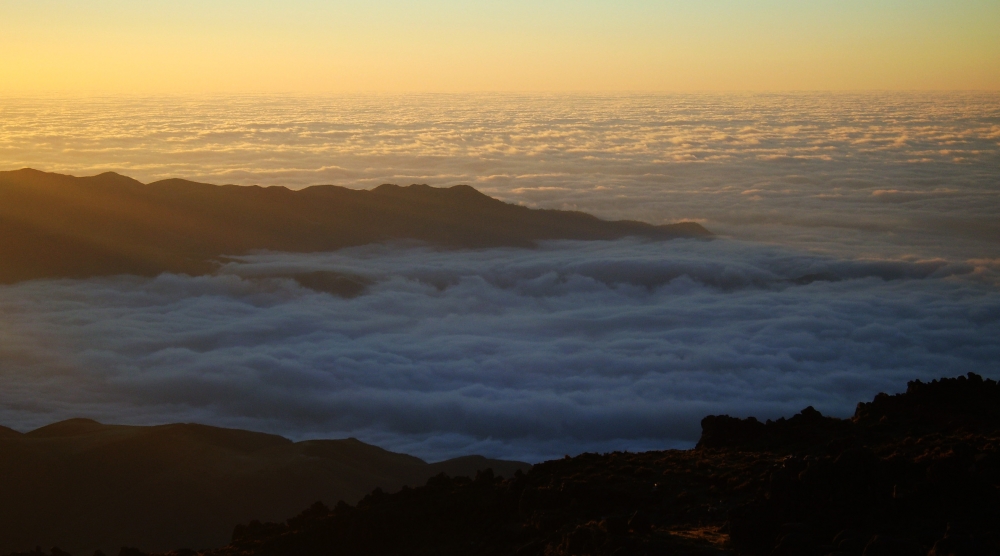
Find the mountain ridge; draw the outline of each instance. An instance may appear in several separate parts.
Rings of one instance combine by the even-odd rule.
[[[450,248],[535,247],[539,241],[559,239],[607,240],[636,236],[657,240],[712,237],[711,232],[694,222],[659,225],[627,220],[607,221],[582,212],[529,208],[502,202],[465,185],[439,189],[422,184],[401,187],[388,183],[366,191],[331,185],[311,186],[295,191],[279,186],[269,187],[207,184],[174,178],[144,184],[129,177],[110,172],[84,178],[24,169],[0,173],[0,256],[6,263],[0,270],[0,284],[40,278],[76,278],[120,274],[151,275],[169,272],[197,275],[213,273],[221,257],[240,255],[255,251],[322,252],[352,246],[403,239],[417,240]]]
[[[0,505],[0,554],[41,544],[78,552],[117,548],[123,545],[140,545],[164,550],[180,546],[218,547],[228,542],[234,523],[281,519],[318,500],[333,504],[341,500],[353,503],[377,487],[388,493],[407,485],[416,486],[439,474],[472,476],[487,468],[507,477],[531,467],[526,463],[469,456],[431,463],[411,455],[392,452],[353,438],[294,441],[277,435],[191,423],[178,423],[152,426],[106,425],[90,419],[77,418],[56,422],[24,433],[0,428],[0,489],[8,503]]]

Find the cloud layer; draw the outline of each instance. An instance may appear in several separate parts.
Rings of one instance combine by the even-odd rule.
[[[999,258],[1000,208],[1000,97],[995,93],[802,94],[577,96],[547,95],[440,95],[339,97],[186,97],[61,99],[57,98],[5,99],[0,103],[0,169],[28,166],[78,175],[113,170],[147,181],[174,176],[223,183],[301,186],[325,183],[367,188],[382,183],[470,184],[504,200],[542,207],[580,209],[607,217],[639,219],[657,223],[696,218],[715,232],[846,255]]]
[[[449,252],[418,245],[380,245],[316,255],[261,254],[232,261],[215,276],[39,281],[0,287],[0,422],[23,430],[63,417],[84,415],[113,422],[151,423],[186,420],[277,432],[296,438],[352,435],[391,448],[435,459],[471,452],[532,460],[589,450],[644,449],[689,445],[698,437],[700,417],[713,412],[776,418],[812,404],[825,413],[849,416],[855,403],[880,391],[900,391],[908,380],[976,372],[1000,378],[1000,298],[997,261],[846,259],[732,240],[651,242],[626,240],[614,242],[555,242],[534,250],[501,249]],[[373,281],[363,295],[347,299],[305,288],[288,276],[321,271],[363,276]]]
[[[834,415],[849,415],[857,401],[904,388],[906,380],[977,372],[1000,379],[1000,98],[996,93],[563,96],[461,95],[318,97],[7,98],[0,101],[0,169],[30,167],[81,175],[113,170],[147,181],[176,176],[218,183],[302,186],[324,182],[364,188],[383,183],[470,184],[505,201],[663,223],[693,218],[731,241],[553,243],[536,250],[437,251],[420,245],[379,246],[317,255],[262,254],[237,260],[213,276],[41,281],[0,288],[0,423],[25,430],[60,418],[85,415],[111,422],[157,423],[187,420],[277,432],[296,438],[349,435],[433,459],[472,452],[533,460],[588,450],[641,449],[691,445],[705,413],[786,416],[809,404]],[[362,277],[365,294],[347,299],[303,287],[339,274]]]

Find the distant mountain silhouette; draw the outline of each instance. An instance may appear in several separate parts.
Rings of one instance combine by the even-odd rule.
[[[353,503],[377,487],[391,493],[404,485],[418,486],[442,472],[455,476],[473,476],[486,468],[505,476],[530,468],[528,464],[471,456],[430,464],[412,456],[390,452],[354,439],[293,442],[281,436],[192,424],[176,424],[150,427],[105,425],[86,419],[71,419],[23,434],[0,426],[0,554],[40,545],[89,554],[98,548],[111,552],[126,544],[162,551],[180,546],[213,547],[227,544],[235,524],[252,520],[280,520],[319,500],[333,505],[340,500]]]
[[[254,250],[316,252],[396,239],[414,239],[454,248],[477,248],[501,246],[532,247],[537,241],[555,239],[606,240],[630,236],[663,239],[712,236],[710,232],[693,221],[660,226],[636,221],[606,221],[582,212],[532,209],[495,200],[464,184],[448,188],[384,185],[368,191],[325,185],[294,191],[283,187],[221,186],[171,179],[145,184],[115,173],[76,177],[25,169],[0,173],[0,284],[38,278],[79,277],[119,274],[155,275],[164,272],[198,274],[211,273],[219,256],[244,254]]]

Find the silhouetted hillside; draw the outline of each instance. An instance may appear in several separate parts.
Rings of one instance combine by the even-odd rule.
[[[765,449],[791,449],[812,447],[819,441],[841,443],[890,441],[902,435],[921,436],[937,433],[951,434],[959,430],[969,432],[1000,431],[1000,384],[971,373],[967,376],[924,383],[918,380],[909,382],[906,393],[891,395],[881,393],[871,402],[858,404],[854,417],[848,420],[825,417],[810,406],[791,418],[762,423],[754,418],[740,419],[727,416],[707,416],[702,421],[702,434],[698,448]]]
[[[0,554],[42,545],[88,554],[99,548],[117,551],[122,545],[138,545],[150,550],[164,550],[179,546],[212,547],[227,544],[235,522],[283,519],[318,500],[355,502],[376,487],[392,492],[404,485],[418,485],[440,473],[471,476],[487,467],[507,476],[531,466],[522,463],[494,460],[473,456],[431,464],[412,456],[389,452],[354,439],[293,442],[280,436],[191,424],[178,424],[148,427],[105,425],[84,418],[52,424],[25,434],[0,427]]]
[[[356,505],[314,506],[282,523],[247,523],[236,528],[230,546],[204,554],[213,556],[384,555],[408,554],[509,555],[719,554],[732,551],[741,554],[783,556],[897,556],[996,555],[1000,549],[1000,428],[996,427],[998,383],[972,375],[910,385],[906,394],[877,396],[872,403],[861,404],[853,420],[829,419],[810,409],[789,420],[764,423],[734,420],[762,433],[752,442],[710,430],[716,439],[695,450],[637,453],[588,454],[537,464],[529,472],[502,480],[484,471],[473,479],[432,478],[425,486],[392,494],[373,492]],[[726,430],[742,431],[731,422],[706,419],[706,424],[728,423]],[[770,437],[764,448],[759,439]]]
[[[174,179],[147,184],[113,173],[81,178],[27,169],[0,173],[0,261],[0,283],[47,277],[80,277],[116,274],[154,275],[165,271],[195,274],[212,272],[216,257],[243,254],[253,250],[315,252],[396,239],[415,239],[451,247],[533,246],[538,240],[557,239],[598,240],[634,236],[662,239],[711,236],[702,226],[691,222],[657,226],[635,221],[605,221],[581,212],[534,210],[493,199],[468,186],[443,187],[382,185],[372,190],[355,190],[334,186],[313,186],[296,192],[282,187],[219,186]]]
[[[229,546],[201,552],[202,556],[409,555],[715,555],[733,553],[760,556],[994,556],[1000,553],[1000,428],[998,424],[1000,385],[970,373],[967,377],[910,384],[905,394],[877,396],[873,402],[860,404],[854,419],[830,419],[809,408],[791,419],[762,423],[755,420],[708,418],[699,449],[636,453],[587,454],[546,462],[503,479],[486,470],[471,478],[432,477],[424,486],[388,493],[378,488],[353,506],[313,504],[288,521],[248,521],[235,527]],[[119,556],[141,556],[139,549],[123,549]],[[172,554],[194,556],[195,552],[179,550]]]

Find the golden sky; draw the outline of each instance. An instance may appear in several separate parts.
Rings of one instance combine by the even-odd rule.
[[[372,0],[365,2],[305,0],[171,0],[0,0],[0,94],[68,93],[397,92],[540,91],[702,91],[924,89],[1000,89],[1000,1],[994,0],[808,0],[614,0]]]

